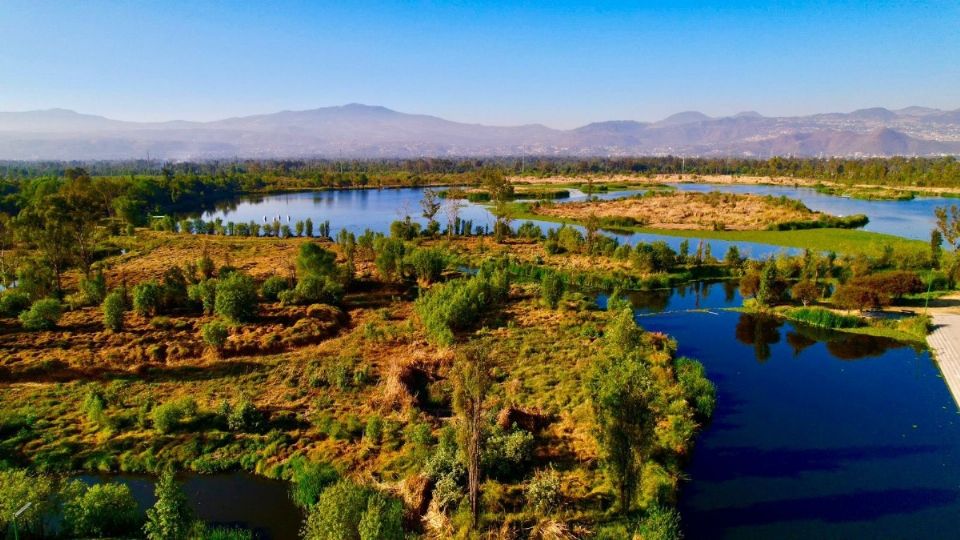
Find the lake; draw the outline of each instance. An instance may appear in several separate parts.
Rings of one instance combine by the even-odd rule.
[[[887,538],[956,538],[956,519],[960,512],[960,414],[930,355],[887,339],[826,331],[722,310],[725,306],[739,306],[741,299],[734,286],[716,283],[691,285],[674,290],[630,294],[639,322],[645,329],[665,332],[679,340],[679,354],[702,360],[719,394],[714,418],[697,439],[691,462],[685,469],[691,481],[684,486],[679,507],[688,539]],[[706,308],[709,312],[682,311]]]

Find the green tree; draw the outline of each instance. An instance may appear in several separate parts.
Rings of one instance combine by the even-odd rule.
[[[628,309],[624,309],[611,324],[613,328],[606,333],[606,355],[595,363],[588,382],[594,416],[598,427],[597,437],[604,466],[616,489],[620,512],[625,513],[632,511],[634,496],[640,484],[643,460],[653,437],[653,415],[650,408],[651,395],[653,383],[639,347],[639,331]]]
[[[136,285],[133,290],[133,307],[135,312],[142,317],[150,317],[156,315],[159,311],[162,303],[163,293],[162,287],[154,281],[149,281]]]
[[[153,507],[147,511],[147,519],[144,529],[145,535],[148,540],[187,540],[192,522],[192,514],[185,495],[176,481],[171,471],[166,471],[161,476],[155,488],[155,495],[157,500]]]
[[[541,297],[546,305],[552,309],[557,309],[564,294],[565,288],[565,284],[563,278],[555,272],[546,272],[541,280],[540,287]]]
[[[934,229],[931,231],[930,246],[930,251],[931,267],[935,269],[939,268],[942,254],[943,235],[940,229]]]
[[[339,479],[339,474],[328,462],[312,462],[301,456],[291,460],[291,486],[290,495],[295,504],[303,509],[308,510],[317,502],[322,492]]]
[[[481,461],[486,433],[484,419],[486,408],[485,403],[492,384],[489,371],[491,366],[490,350],[485,346],[474,344],[463,349],[458,356],[454,365],[454,410],[457,415],[459,447],[462,451],[467,470],[467,493],[470,506],[473,528],[477,526],[480,513],[480,497]]]
[[[65,489],[71,495],[64,504],[64,517],[65,527],[73,536],[87,538],[119,537],[127,535],[136,530],[140,521],[140,512],[136,501],[127,485],[120,483],[106,483],[96,484],[88,487],[79,481],[74,481]]]
[[[114,290],[106,296],[102,305],[104,328],[117,332],[122,331],[124,324],[124,314],[126,310],[126,302],[123,292],[119,290]]]
[[[44,298],[33,303],[30,308],[19,315],[19,319],[24,329],[31,331],[48,330],[55,328],[61,316],[62,310],[61,302],[53,298]]]
[[[7,531],[13,522],[15,513],[28,503],[32,505],[15,520],[18,531],[31,533],[39,537],[43,537],[43,517],[54,508],[54,485],[49,476],[38,474],[33,474],[21,469],[0,470],[0,530]]]
[[[435,217],[441,208],[442,202],[436,190],[427,187],[423,192],[422,200],[420,202],[423,217],[427,219],[429,224],[428,228],[433,228],[434,224],[436,221]]]
[[[955,250],[960,249],[960,208],[956,204],[949,207],[940,207],[935,209],[935,214],[937,221],[937,228],[948,243],[952,245]]]
[[[251,277],[239,272],[233,272],[220,280],[216,287],[214,312],[233,323],[247,322],[255,319],[258,309],[258,296],[256,286]]]

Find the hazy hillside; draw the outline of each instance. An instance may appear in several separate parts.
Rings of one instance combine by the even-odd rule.
[[[550,155],[597,156],[670,154],[752,156],[788,155],[865,156],[960,154],[960,110],[948,111],[913,106],[895,111],[882,108],[863,109],[847,113],[829,113],[800,117],[765,117],[753,111],[716,119],[695,111],[680,112],[655,122],[611,121],[593,123],[571,130],[558,130],[539,125],[500,127],[460,123],[428,115],[407,114],[376,106],[351,104],[303,111],[288,111],[205,122],[176,121],[157,123],[124,122],[62,109],[0,113],[0,159],[117,159],[151,157],[177,160],[231,157],[394,157],[494,155]]]

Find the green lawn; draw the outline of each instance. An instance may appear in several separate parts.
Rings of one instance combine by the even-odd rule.
[[[930,248],[926,242],[908,239],[892,235],[865,231],[856,229],[814,229],[783,231],[728,231],[664,229],[645,227],[623,227],[624,231],[680,237],[713,239],[737,242],[748,242],[820,251],[832,251],[837,253],[854,255],[862,254],[873,257],[880,256],[887,245],[891,246],[898,256],[914,258],[926,255]],[[518,211],[514,216],[517,221],[534,220],[583,225],[572,220],[534,214],[518,206]]]

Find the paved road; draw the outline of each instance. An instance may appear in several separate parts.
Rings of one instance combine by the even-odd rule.
[[[943,311],[937,311],[932,313],[934,329],[928,336],[928,343],[935,356],[945,380],[956,402],[960,407],[960,314]]]

